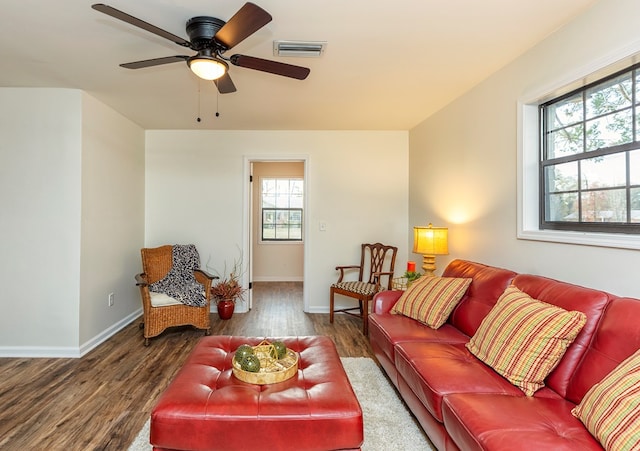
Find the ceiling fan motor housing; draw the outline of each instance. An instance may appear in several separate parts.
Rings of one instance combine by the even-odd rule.
[[[197,16],[188,20],[186,24],[186,31],[193,46],[194,50],[200,50],[206,48],[210,48],[214,46],[212,39],[218,31],[227,22],[216,18],[208,16]]]

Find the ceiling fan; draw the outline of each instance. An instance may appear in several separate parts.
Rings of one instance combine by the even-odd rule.
[[[209,80],[213,80],[220,94],[235,92],[236,88],[228,73],[229,63],[237,66],[301,80],[306,79],[310,72],[308,68],[240,54],[235,54],[228,57],[224,54],[272,20],[272,15],[256,5],[247,1],[228,22],[209,16],[196,16],[187,21],[186,26],[187,40],[112,7],[101,3],[91,5],[93,9],[169,40],[181,46],[198,52],[194,56],[179,55],[143,60],[119,65],[128,69],[136,69],[184,61],[197,76]]]

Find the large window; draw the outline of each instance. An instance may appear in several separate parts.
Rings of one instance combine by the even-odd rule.
[[[263,178],[261,181],[262,241],[302,241],[303,194],[304,194],[303,180],[296,178]]]
[[[549,229],[593,232],[640,233],[640,64],[589,85],[540,106],[541,129],[540,199],[540,229]]]

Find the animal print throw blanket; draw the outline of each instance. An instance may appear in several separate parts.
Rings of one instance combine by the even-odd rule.
[[[172,267],[165,277],[149,286],[150,291],[164,293],[187,305],[200,307],[206,305],[204,286],[196,281],[193,270],[199,268],[200,262],[200,257],[194,244],[188,245],[174,245],[172,249]]]

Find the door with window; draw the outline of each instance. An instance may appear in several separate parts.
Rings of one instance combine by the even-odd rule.
[[[252,183],[252,282],[276,282],[303,281],[304,239],[304,197],[305,193],[304,176],[304,161],[276,161],[274,162],[253,162]]]

